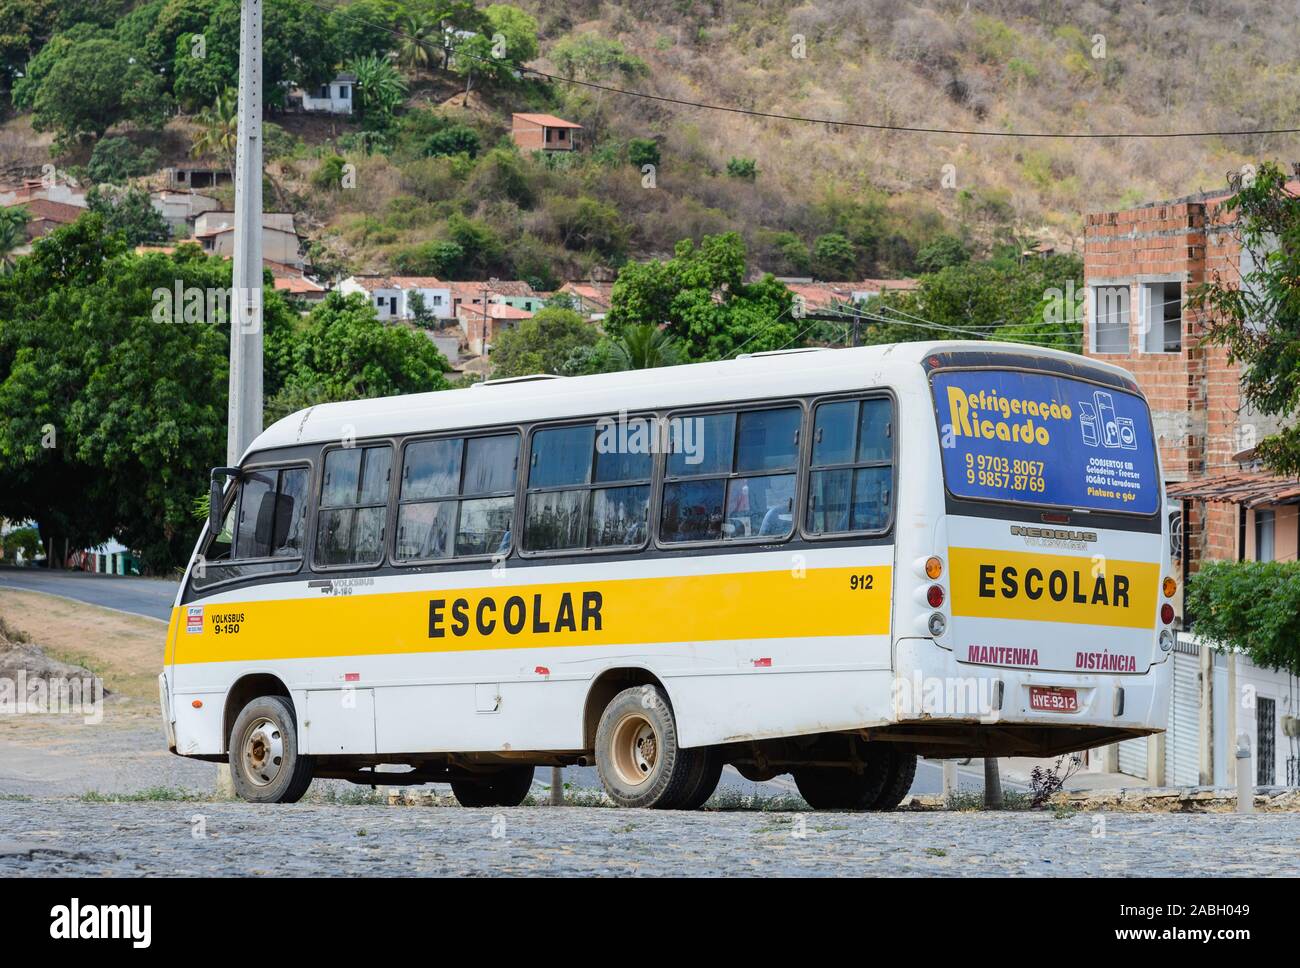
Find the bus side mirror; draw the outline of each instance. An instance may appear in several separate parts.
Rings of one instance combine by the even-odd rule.
[[[210,535],[216,535],[221,527],[222,523],[222,509],[224,490],[224,483],[227,478],[238,478],[239,469],[232,467],[216,467],[211,470],[210,479],[208,529]]]

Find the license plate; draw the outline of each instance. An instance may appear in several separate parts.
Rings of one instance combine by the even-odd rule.
[[[1068,688],[1038,687],[1030,686],[1030,705],[1033,710],[1053,712],[1077,712],[1079,708],[1077,690]]]

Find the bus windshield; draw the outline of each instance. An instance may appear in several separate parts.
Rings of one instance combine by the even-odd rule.
[[[1155,513],[1162,503],[1155,446],[1148,408],[1143,398],[1117,388],[1044,372],[990,369],[936,370],[932,382],[947,489],[954,497],[1085,510],[1146,515]]]

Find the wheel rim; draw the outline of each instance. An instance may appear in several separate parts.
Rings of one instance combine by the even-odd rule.
[[[265,787],[275,782],[283,766],[283,736],[279,725],[269,718],[260,718],[247,728],[242,746],[242,759],[246,776],[256,786]]]
[[[630,786],[637,786],[646,782],[654,771],[660,753],[660,741],[653,724],[643,716],[634,713],[621,720],[612,734],[612,764],[620,780]]]

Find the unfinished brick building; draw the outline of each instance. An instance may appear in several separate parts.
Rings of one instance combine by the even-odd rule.
[[[1130,369],[1149,399],[1172,504],[1182,503],[1181,557],[1185,577],[1204,559],[1295,559],[1297,550],[1297,482],[1262,475],[1254,459],[1254,443],[1277,428],[1276,418],[1262,417],[1247,406],[1240,391],[1240,373],[1223,348],[1204,343],[1204,318],[1187,306],[1188,296],[1197,286],[1216,277],[1229,285],[1239,285],[1243,274],[1252,271],[1251,256],[1235,239],[1231,215],[1223,207],[1227,191],[1088,215],[1085,228],[1086,327],[1084,353]]]

